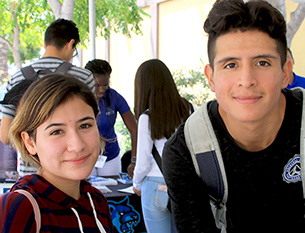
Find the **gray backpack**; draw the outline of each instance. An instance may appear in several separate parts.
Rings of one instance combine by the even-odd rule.
[[[21,71],[25,79],[20,82],[7,92],[4,98],[0,103],[1,104],[9,104],[14,105],[17,109],[17,107],[22,96],[31,84],[39,77],[41,77],[47,74],[52,73],[52,71],[48,69],[43,69],[36,72],[30,64],[29,66],[22,68]],[[65,74],[72,66],[72,64],[68,62],[63,62],[63,63],[59,65],[57,69],[56,68],[55,73],[61,73]]]
[[[51,73],[52,73],[52,71],[48,69],[46,69],[38,70],[37,73],[31,65],[21,68],[21,71],[26,80],[33,80],[39,76],[40,75],[45,75]],[[66,73],[72,66],[72,64],[68,62],[65,61],[59,65],[55,71],[55,73]]]
[[[191,155],[196,172],[207,186],[209,190],[210,202],[215,221],[217,228],[221,229],[221,233],[225,233],[227,228],[226,213],[226,204],[228,197],[228,185],[223,161],[219,145],[212,125],[208,115],[207,104],[204,104],[188,118],[185,124],[184,131],[186,143]],[[301,168],[305,167],[304,152],[304,147],[305,133],[304,135],[305,126],[304,117],[302,117],[300,141],[300,156]],[[305,116],[305,90],[301,88],[294,88],[301,90],[303,94],[303,105],[302,116]],[[305,179],[302,179],[303,189],[303,194],[305,199]],[[305,177],[305,169],[301,169],[302,178]]]

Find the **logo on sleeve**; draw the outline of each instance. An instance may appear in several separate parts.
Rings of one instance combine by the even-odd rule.
[[[295,183],[299,181],[301,181],[301,170],[300,155],[296,154],[293,158],[291,158],[285,166],[284,169],[283,176],[283,180],[288,183]]]

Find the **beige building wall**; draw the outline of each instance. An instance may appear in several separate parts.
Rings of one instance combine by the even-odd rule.
[[[201,64],[200,59],[207,62],[207,52],[206,50],[207,38],[203,30],[203,24],[214,0],[172,0],[164,1],[160,3],[142,9],[153,17],[145,17],[141,25],[143,35],[132,35],[132,38],[128,38],[120,34],[112,33],[108,42],[100,37],[96,37],[96,58],[108,60],[109,55],[109,62],[113,68],[113,72],[111,76],[111,86],[123,95],[132,109],[134,105],[134,76],[139,65],[146,60],[156,57],[162,60],[168,66],[171,71],[182,68],[196,68]],[[296,63],[294,67],[294,71],[301,76],[305,76],[305,46],[304,42],[305,34],[305,24],[303,23],[294,38],[291,47]],[[289,22],[289,14],[296,9],[297,3],[287,0],[287,19]],[[84,49],[82,64],[85,65],[89,59],[88,51]],[[157,22],[157,30],[154,30],[154,22]],[[151,3],[158,0],[145,1]]]

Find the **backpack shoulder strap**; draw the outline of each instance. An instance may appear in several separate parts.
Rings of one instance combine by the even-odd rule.
[[[162,160],[160,155],[154,143],[153,142],[152,153],[152,154],[162,174],[163,174],[162,165]],[[142,113],[145,114],[149,116],[150,113],[148,109]]]
[[[56,73],[66,73],[72,66],[72,64],[68,62],[64,61],[66,62],[64,62],[58,66],[58,67],[55,72]]]
[[[23,68],[21,68],[21,71],[23,75],[26,78],[24,79],[33,80],[37,77],[37,72],[35,72],[35,71],[31,65],[30,65],[28,66],[27,66]]]
[[[217,190],[218,196],[219,197],[223,196],[227,190],[226,178],[224,166],[221,153],[217,139],[207,111],[207,104],[205,104],[202,106],[189,117],[185,124],[184,132],[185,136],[186,143],[190,151],[197,174],[208,184],[214,186],[215,190]],[[203,170],[205,174],[202,173]]]
[[[220,148],[209,117],[206,103],[202,106],[189,117],[185,124],[184,132],[186,143],[191,155],[196,172],[198,175],[208,187],[209,193],[211,200],[212,208],[216,224],[219,229],[222,229],[222,233],[226,228],[226,203],[228,195],[228,187],[226,175]]]
[[[17,192],[27,197],[31,204],[32,204],[34,212],[36,224],[36,232],[38,233],[40,232],[41,224],[41,217],[40,210],[38,204],[36,200],[32,195],[32,194],[27,191],[22,189],[19,189],[14,191],[15,192]]]
[[[162,174],[163,174],[162,165],[162,160],[160,155],[156,148],[155,144],[153,142],[152,154]]]

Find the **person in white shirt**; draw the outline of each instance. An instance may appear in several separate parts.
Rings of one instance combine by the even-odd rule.
[[[191,105],[188,101],[180,96],[177,89],[170,71],[164,63],[157,59],[152,59],[141,64],[137,71],[135,78],[135,114],[138,121],[138,134],[137,149],[136,164],[134,172],[133,184],[135,193],[141,197],[142,209],[147,232],[176,232],[172,219],[171,214],[167,208],[168,198],[165,182],[162,174],[152,154],[153,144],[161,156],[164,144],[167,140],[175,131],[177,127],[187,119],[190,114]]]

